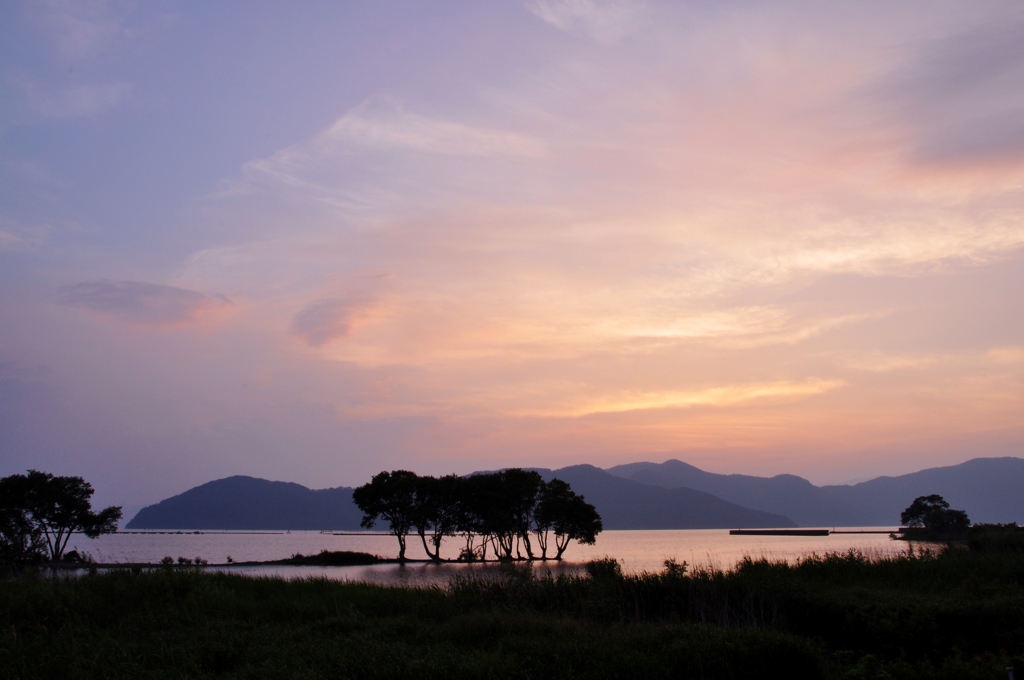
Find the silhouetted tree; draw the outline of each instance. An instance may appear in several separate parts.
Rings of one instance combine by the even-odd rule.
[[[526,551],[526,559],[537,559],[532,538],[537,541],[541,559],[548,559],[549,537],[553,532],[555,540],[556,559],[560,559],[571,540],[592,544],[602,528],[601,520],[594,507],[572,491],[567,483],[556,479],[546,484],[537,472],[512,468],[498,472],[480,473],[464,478],[453,475],[437,478],[429,476],[420,477],[409,471],[380,472],[367,484],[354,490],[352,499],[364,514],[362,525],[369,528],[380,518],[386,519],[400,546],[399,560],[405,560],[407,534],[414,528],[421,539],[425,551],[430,560],[441,561],[440,548],[444,537],[462,535],[466,541],[458,559],[473,561],[486,559],[489,544],[498,559],[524,559],[522,549]]]
[[[40,527],[30,519],[28,512],[27,501],[25,497],[25,475],[19,475],[0,479],[0,563],[9,562],[17,563],[43,560],[46,555],[46,545]]]
[[[553,479],[543,485],[539,491],[537,504],[534,510],[533,521],[533,531],[536,538],[537,544],[541,551],[541,559],[546,560],[549,543],[550,533],[553,528],[559,512],[560,501],[572,493],[568,484],[561,479]]]
[[[411,471],[399,470],[391,472],[382,472],[374,476],[370,482],[353,490],[353,500],[363,513],[361,526],[371,529],[379,518],[388,521],[391,533],[395,535],[399,543],[399,561],[405,561],[406,539],[415,519],[416,503],[417,475]]]
[[[966,511],[951,509],[949,503],[939,494],[917,497],[913,502],[901,515],[901,523],[910,528],[922,528],[941,533],[965,530],[971,525]]]
[[[422,540],[425,552],[434,561],[440,561],[440,546],[445,536],[454,536],[459,528],[462,510],[462,505],[459,497],[462,490],[462,478],[454,474],[438,478],[427,476],[418,477],[416,481],[415,508],[413,515],[413,524]]]
[[[594,544],[598,533],[603,530],[602,521],[594,506],[586,502],[584,497],[573,492],[568,484],[561,480],[554,479],[546,484],[540,495],[535,515],[534,523],[535,533],[544,535],[542,546],[545,559],[548,545],[547,532],[554,531],[556,552],[554,559],[560,560],[568,545],[574,540],[582,544]]]
[[[474,532],[482,539],[480,551],[482,559],[486,559],[488,544],[492,547],[497,557],[502,557],[504,553],[502,546],[503,539],[511,530],[511,522],[505,507],[501,485],[500,472],[475,474],[470,477],[469,494],[466,499],[469,507],[469,515]]]
[[[461,478],[458,495],[456,501],[456,532],[464,538],[465,543],[460,553],[460,559],[470,561],[485,560],[487,556],[487,547],[491,539],[488,526],[488,498],[493,486],[493,473],[484,473]],[[475,543],[478,537],[480,541],[479,546]]]
[[[524,543],[529,556],[531,551],[529,539],[534,505],[543,480],[537,472],[511,468],[497,472],[474,475],[476,490],[474,508],[477,519],[477,530],[489,538],[498,557],[506,559],[522,558],[517,547],[520,540]]]
[[[14,559],[30,559],[44,555],[54,562],[61,559],[72,534],[78,532],[93,538],[116,531],[122,512],[120,507],[112,506],[97,513],[92,512],[91,499],[94,488],[80,477],[60,477],[30,469],[26,475],[14,475],[0,479],[0,550]]]
[[[516,558],[523,559],[519,550],[520,542],[525,549],[529,559],[534,559],[534,555],[530,537],[533,526],[533,517],[539,494],[544,485],[542,477],[535,471],[529,471],[516,468],[512,468],[501,472],[501,481],[506,494],[505,500],[510,515],[516,543]],[[509,557],[512,551],[507,551]]]

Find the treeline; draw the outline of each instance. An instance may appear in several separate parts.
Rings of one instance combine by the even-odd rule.
[[[597,510],[563,480],[555,479],[545,482],[537,472],[513,468],[463,477],[454,474],[440,477],[424,476],[405,470],[378,473],[369,483],[354,489],[353,500],[363,513],[361,526],[371,529],[378,520],[386,521],[399,543],[399,561],[406,560],[407,537],[414,531],[419,537],[430,560],[441,561],[441,548],[444,538],[457,538],[462,541],[458,561],[480,561],[488,559],[488,550],[499,560],[560,560],[569,543],[593,544],[603,527]]]

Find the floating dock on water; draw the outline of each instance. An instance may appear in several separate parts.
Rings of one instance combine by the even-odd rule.
[[[729,531],[730,535],[781,536],[828,536],[831,532],[827,529],[734,529]]]
[[[734,529],[729,531],[730,535],[762,536],[827,536],[833,534],[891,534],[904,532],[904,528],[894,529],[882,529],[858,530],[798,529]]]

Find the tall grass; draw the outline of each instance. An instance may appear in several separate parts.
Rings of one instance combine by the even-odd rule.
[[[498,582],[463,580],[453,582],[451,589],[454,599],[499,607],[527,609],[613,623],[691,622],[728,630],[773,630],[811,641],[826,649],[834,670],[841,667],[857,676],[862,660],[870,658],[878,667],[902,677],[940,677],[946,667],[950,677],[1005,677],[1005,666],[1024,667],[1024,550],[1004,537],[967,548],[952,548],[940,553],[924,550],[893,556],[870,557],[858,552],[807,557],[795,563],[746,558],[729,571],[708,567],[687,570],[671,562],[663,572],[623,575],[612,560],[589,564],[587,575],[532,580],[527,570]]]
[[[11,678],[271,677],[496,678],[747,677],[764,669],[796,670],[801,677],[825,677],[824,656],[815,644],[776,631],[729,631],[681,623],[640,625],[547,614],[512,603],[503,607],[485,599],[467,599],[438,588],[403,588],[313,580],[287,581],[183,570],[160,570],[135,574],[123,572],[60,580],[31,575],[0,585],[0,673]],[[540,580],[529,587],[542,588],[551,584]]]
[[[748,557],[729,572],[707,566],[692,570],[670,561],[661,572],[625,575],[611,559],[588,564],[586,573],[537,578],[529,568],[511,565],[496,579],[455,578],[447,588],[407,588],[317,580],[288,581],[174,569],[50,578],[31,573],[0,581],[0,678],[262,677],[675,677],[722,678],[774,675],[792,677],[1001,678],[1007,665],[1024,666],[1024,552],[998,540],[986,540],[967,549],[874,558],[854,552],[809,557],[792,564]]]

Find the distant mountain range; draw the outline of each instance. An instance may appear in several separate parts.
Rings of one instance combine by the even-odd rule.
[[[545,478],[559,477],[598,508],[606,529],[649,529],[748,528],[810,526],[897,526],[900,514],[917,496],[938,493],[977,522],[1024,521],[1024,458],[978,458],[956,466],[929,469],[897,477],[882,477],[858,484],[817,487],[795,475],[779,475],[771,478],[709,473],[675,459],[660,463],[633,463],[604,470],[585,464],[554,470],[538,469]],[[297,484],[237,476],[207,483],[143,509],[125,526],[129,529],[252,530],[358,530],[361,514],[351,500],[351,487],[313,490]]]
[[[933,468],[895,477],[881,477],[854,485],[815,486],[805,479],[792,475],[780,475],[770,478],[709,473],[677,460],[670,460],[663,463],[636,463],[617,466],[607,470],[611,474],[645,484],[667,488],[685,487],[702,491],[749,508],[780,514],[792,519],[800,526],[860,526],[897,525],[901,512],[919,495],[941,494],[954,508],[966,510],[973,522],[1024,522],[1024,459],[1012,457],[999,458],[977,458],[955,466]]]
[[[690,488],[663,488],[621,478],[591,465],[578,465],[555,470],[538,470],[545,479],[558,478],[566,482],[596,508],[606,529],[688,529],[745,527],[756,528],[796,526],[792,519],[778,514],[742,506],[703,491]]]

